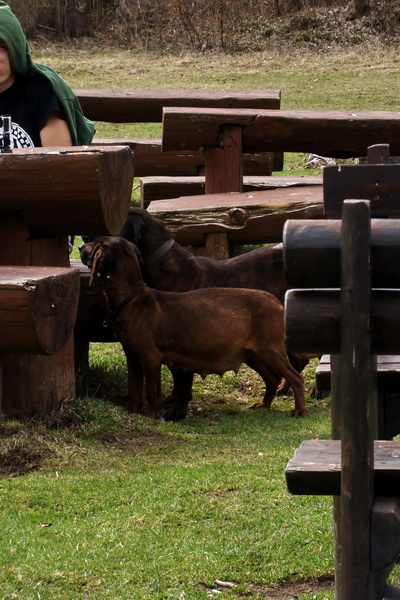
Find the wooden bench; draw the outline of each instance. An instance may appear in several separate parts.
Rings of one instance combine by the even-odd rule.
[[[211,194],[222,194],[233,192],[243,193],[243,183],[242,156],[244,152],[256,152],[262,150],[293,152],[310,152],[336,158],[345,158],[366,156],[368,146],[385,142],[391,145],[393,155],[400,153],[399,131],[400,127],[400,117],[398,112],[302,111],[235,109],[221,109],[165,108],[163,116],[163,152],[204,149],[205,163],[205,195],[201,199],[206,207],[204,211],[198,204],[198,198],[192,196],[176,199],[170,209],[152,201],[147,209],[155,215],[162,214],[163,219],[167,219],[167,213],[171,212],[171,220],[178,223],[183,211],[192,215],[192,223],[198,237],[203,229],[203,242],[199,252],[209,255],[208,247],[214,249],[215,256],[228,257],[231,251],[230,235],[237,236],[238,225],[231,226],[219,218],[220,197],[205,197]],[[226,204],[231,203],[240,210],[242,201],[246,205],[247,197],[245,193],[242,197],[236,195],[233,203],[232,197],[226,196]],[[312,202],[322,203],[322,188],[313,187],[309,192],[312,196]],[[249,221],[244,218],[243,236],[252,237],[250,230],[256,219]],[[215,213],[210,208],[216,198]],[[266,229],[264,241],[269,241]],[[183,223],[181,228],[185,229],[188,223]],[[179,225],[175,233],[179,235]]]
[[[7,352],[19,352],[50,355],[62,349],[70,337],[75,323],[79,291],[79,274],[72,268],[24,267],[10,267],[0,266],[0,354]]]
[[[20,342],[11,342],[11,332],[2,346],[2,364],[1,409],[4,414],[18,416],[53,410],[66,398],[73,396],[75,392],[74,348],[70,325],[71,319],[75,320],[78,299],[74,294],[78,273],[71,273],[68,252],[68,234],[86,232],[110,234],[118,233],[126,217],[130,203],[133,174],[132,154],[126,147],[98,148],[40,148],[17,150],[10,154],[0,154],[0,185],[2,192],[0,199],[0,235],[2,242],[0,253],[0,266],[16,278],[22,267],[34,269],[30,284],[27,279],[25,294],[21,300],[19,316],[30,318],[29,312],[22,310],[24,303],[32,302],[33,320],[25,326],[31,330],[31,347],[26,346],[22,327]],[[5,293],[4,311],[8,306],[11,312],[21,290],[0,291],[0,297]],[[50,346],[54,322],[58,329],[54,344]],[[35,323],[45,328],[34,336]],[[40,349],[47,353],[57,349],[50,356],[37,354]],[[58,351],[58,340],[68,339]],[[35,301],[42,303],[40,309],[33,305]],[[51,338],[47,341],[46,327]],[[47,273],[45,278],[41,269]]]
[[[9,353],[44,355],[53,355],[61,351],[71,337],[75,323],[79,294],[79,273],[73,269],[62,267],[22,267],[0,266],[0,414],[6,412],[10,416],[19,416],[23,413],[30,413],[32,408],[30,400],[29,390],[24,399],[24,405],[7,403],[6,407],[2,406],[2,374],[5,370],[2,358]],[[46,397],[42,397],[42,405],[34,407],[43,411],[49,408]],[[16,391],[20,382],[13,381],[13,386]]]
[[[141,195],[141,204],[142,208],[148,208],[150,202],[167,199],[173,199],[184,196],[193,196],[205,194],[205,176],[196,176],[194,177],[144,177],[140,178]],[[322,176],[295,176],[291,177],[273,176],[243,176],[243,192],[263,191],[273,189],[279,189],[291,187],[298,187],[318,185],[322,185]]]
[[[342,207],[341,222],[288,222],[283,236],[285,268],[289,287],[294,288],[302,281],[301,289],[292,289],[287,293],[285,305],[287,346],[290,352],[309,351],[331,353],[332,360],[332,440],[310,440],[303,443],[286,467],[286,478],[289,491],[295,494],[334,494],[335,544],[335,597],[341,600],[394,600],[400,598],[400,591],[386,584],[387,578],[400,553],[400,443],[378,439],[377,355],[394,354],[400,349],[398,306],[400,295],[400,275],[395,266],[400,255],[400,220],[371,219],[370,201],[361,200],[340,200]],[[384,259],[390,245],[391,263]],[[328,223],[328,236],[321,232]]]
[[[95,121],[114,123],[161,123],[163,107],[209,107],[234,108],[279,109],[281,100],[279,90],[238,90],[222,91],[218,90],[152,89],[134,90],[130,89],[80,90],[74,90],[86,116]],[[164,155],[161,149],[161,138],[145,139],[130,136],[122,138],[95,138],[94,143],[98,145],[128,145],[135,154],[135,177],[158,176],[196,176],[202,173],[204,166],[204,156],[201,150],[192,151],[183,149]],[[243,169],[246,175],[259,176],[271,174],[272,170],[282,170],[283,162],[283,153],[270,153],[262,151],[253,154],[245,153],[243,157]]]

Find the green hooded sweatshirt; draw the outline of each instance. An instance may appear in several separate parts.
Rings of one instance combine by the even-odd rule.
[[[20,24],[8,5],[0,0],[0,39],[7,45],[11,68],[14,73],[27,77],[31,77],[35,75],[41,75],[47,78],[63,110],[69,126],[73,145],[90,145],[95,131],[93,123],[84,116],[78,100],[74,93],[64,80],[51,68],[41,64],[33,62],[26,39]]]

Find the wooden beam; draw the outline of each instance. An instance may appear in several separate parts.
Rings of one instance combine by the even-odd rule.
[[[212,107],[251,108],[280,109],[280,90],[222,90],[154,89],[145,89],[141,90],[133,89],[76,89],[75,92],[86,116],[92,120],[118,123],[155,122],[161,122],[163,106],[197,107],[208,106]]]
[[[205,193],[205,176],[196,176],[194,177],[143,177],[140,179],[142,207],[147,208],[150,203],[159,200],[163,200],[177,198],[183,196],[191,196],[200,195]],[[248,192],[260,191],[270,189],[274,189],[296,187],[303,187],[307,185],[322,185],[322,176],[296,176],[292,177],[280,176],[244,176],[243,181],[243,191]]]
[[[297,495],[341,495],[341,444],[340,440],[306,440],[301,445],[287,465],[285,473],[289,492]],[[400,489],[400,447],[397,441],[374,441],[375,469],[374,491],[376,495],[392,497],[395,490]]]
[[[154,216],[161,219],[175,235],[178,242],[183,245],[203,245],[204,235],[208,233],[227,233],[232,244],[254,244],[281,241],[283,228],[286,220],[292,218],[317,219],[322,217],[323,210],[322,197],[322,186],[313,186],[242,193],[215,194],[187,197],[151,202],[147,210]]]
[[[100,234],[118,234],[123,224],[130,205],[133,176],[133,160],[131,151],[126,147],[82,147],[72,148],[50,148],[17,149],[9,154],[0,154],[0,212],[14,211],[21,214],[25,224],[31,233],[37,236],[87,233]]]
[[[240,125],[243,129],[243,152],[265,151],[310,152],[330,157],[343,158],[366,156],[368,146],[380,143],[390,144],[391,155],[400,155],[400,113],[387,111],[308,111],[233,109],[221,109],[165,108],[163,119],[163,152],[180,150],[197,150],[202,147],[218,147],[220,143],[220,127],[226,125]]]

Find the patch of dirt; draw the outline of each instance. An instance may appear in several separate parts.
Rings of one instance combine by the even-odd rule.
[[[270,589],[260,586],[252,586],[249,596],[258,594],[260,596],[273,600],[296,600],[302,595],[314,593],[320,593],[326,590],[327,592],[332,590],[334,585],[334,580],[333,575],[327,574],[315,579],[309,579],[302,581],[282,583],[282,584],[272,589]]]
[[[334,584],[334,579],[333,574],[325,574],[318,578],[314,579],[309,579],[293,582],[285,582],[274,588],[269,588],[259,585],[250,586],[248,591],[240,595],[241,598],[248,598],[250,599],[254,596],[260,596],[269,600],[296,600],[301,596],[307,594],[328,592],[332,591]],[[215,585],[213,589],[215,593],[235,588],[235,583],[215,581]]]
[[[7,446],[0,454],[0,476],[17,477],[32,471],[39,469],[44,459],[49,455],[49,451],[46,449],[41,449],[20,444],[16,444]]]

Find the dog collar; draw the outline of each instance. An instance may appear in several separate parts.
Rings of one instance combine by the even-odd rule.
[[[120,303],[116,308],[111,311],[109,311],[107,318],[102,322],[103,327],[108,327],[117,317],[126,305],[132,300],[136,297],[136,294],[131,294]]]
[[[146,266],[151,266],[154,264],[165,255],[172,246],[174,243],[174,239],[170,239],[165,242],[146,260],[145,261]]]

